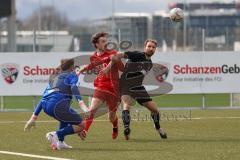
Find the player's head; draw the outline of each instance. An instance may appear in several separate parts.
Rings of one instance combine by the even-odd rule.
[[[61,62],[61,66],[60,67],[62,71],[73,71],[74,69],[74,59],[72,58],[70,59],[62,59]]]
[[[155,53],[157,46],[157,41],[153,39],[147,39],[144,43],[144,51],[146,55],[146,56],[150,57]]]
[[[104,32],[99,32],[97,33],[96,33],[92,36],[91,41],[95,48],[99,50],[99,51],[103,51],[105,50],[107,45],[107,41],[108,33]]]

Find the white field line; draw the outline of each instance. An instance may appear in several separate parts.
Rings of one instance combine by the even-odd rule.
[[[5,124],[18,123],[25,123],[28,121],[0,121],[0,124]],[[59,122],[55,120],[43,121],[38,120],[40,121],[38,121],[37,119],[36,123],[59,123]],[[108,120],[93,120],[96,121],[105,121],[103,122],[108,121],[110,120]]]
[[[175,120],[173,119],[182,120],[200,120],[215,119],[240,119],[240,117],[191,117],[181,118],[179,117],[175,118],[170,116],[169,119],[170,120]],[[28,121],[0,121],[0,124],[8,124],[15,123],[13,124],[18,123],[25,123]],[[57,123],[59,122],[54,120],[44,121],[39,121],[41,120],[35,122],[40,123]],[[143,117],[143,119],[139,118],[141,119],[131,119],[138,122],[139,120],[139,122],[146,121]],[[99,122],[105,122],[110,120],[93,120]],[[165,118],[162,120],[167,121],[167,119]]]
[[[240,119],[240,117],[197,117],[193,118],[190,118],[195,120],[208,119]]]
[[[168,116],[170,117],[165,117],[161,120],[166,121],[167,121],[171,120],[169,121],[174,120],[200,120],[215,119],[240,119],[240,117],[187,117],[183,118],[177,117]],[[132,119],[136,121],[141,121],[141,119]],[[144,117],[142,119],[144,122]]]
[[[46,156],[37,155],[29,154],[15,152],[4,151],[0,151],[0,154],[3,154],[12,155],[26,157],[37,158],[41,159],[56,160],[72,160],[70,159],[61,158]]]

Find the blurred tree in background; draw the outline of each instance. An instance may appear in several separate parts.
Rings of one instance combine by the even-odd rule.
[[[67,30],[69,25],[69,21],[66,15],[63,13],[59,11],[53,6],[41,6],[43,7],[39,8],[33,12],[33,14],[24,20],[22,20],[22,22],[21,27],[20,25],[18,29],[21,30],[30,30],[34,29],[39,30],[47,30],[51,31],[56,30]]]

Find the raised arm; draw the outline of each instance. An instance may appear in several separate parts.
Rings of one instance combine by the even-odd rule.
[[[85,71],[92,70],[93,68],[106,62],[109,61],[110,57],[106,57],[106,58],[99,60],[98,58],[97,60],[94,58],[90,58],[90,64],[89,64],[85,66],[81,69],[80,69],[79,73],[83,73]]]
[[[122,73],[124,69],[124,65],[122,61],[118,61],[117,64],[118,68]]]
[[[127,55],[125,53],[117,52],[119,53],[111,57],[111,61],[114,63],[120,62],[119,61],[123,58],[127,58]]]
[[[103,70],[101,70],[100,74],[106,74],[110,71],[112,66],[116,63],[117,63],[117,66],[120,71],[123,71],[124,67],[123,62],[122,64],[121,58],[125,58],[126,55],[123,53],[119,53],[115,55],[110,57],[111,61],[110,62]]]

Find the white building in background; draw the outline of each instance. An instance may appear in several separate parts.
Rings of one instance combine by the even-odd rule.
[[[151,38],[152,37],[152,33],[151,28],[152,30],[151,23],[151,14],[143,13],[115,13],[114,15],[109,17],[93,21],[93,28],[94,28],[99,31],[100,30],[109,32],[113,36],[117,39],[126,40],[133,42],[133,46],[137,48],[142,48],[144,42],[147,38]]]
[[[33,52],[34,50],[34,45],[35,47],[35,51],[38,52],[59,52],[72,51],[73,49],[73,35],[70,35],[68,31],[36,31],[35,33],[32,31],[17,31],[16,36],[17,52]],[[0,33],[0,52],[6,52],[7,50],[7,36],[8,32],[4,31]]]

